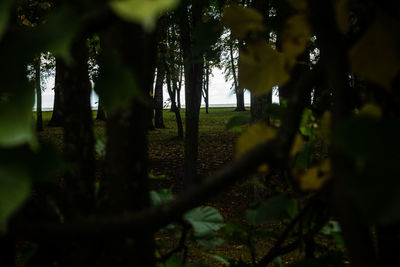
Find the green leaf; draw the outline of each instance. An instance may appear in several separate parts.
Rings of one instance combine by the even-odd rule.
[[[0,41],[8,25],[8,23],[10,15],[10,10],[12,6],[13,1],[11,0],[4,0],[0,1]]]
[[[249,222],[255,225],[261,224],[270,221],[277,221],[287,219],[294,217],[297,213],[297,207],[295,210],[294,205],[296,205],[296,199],[290,198],[285,194],[281,194],[267,200],[263,202],[255,209],[248,209],[246,212],[246,217]]]
[[[217,231],[224,226],[223,218],[217,209],[208,206],[204,206],[193,209],[184,214],[184,219],[191,224],[194,230],[194,238],[203,246],[207,249],[210,249],[217,245],[222,244],[223,240],[216,237]]]
[[[229,119],[226,124],[226,130],[229,130],[239,126],[241,126],[245,124],[249,124],[251,120],[250,116],[248,115],[240,115],[229,118]]]
[[[125,20],[136,23],[141,24],[145,29],[150,30],[154,29],[156,22],[157,18],[164,12],[172,10],[179,4],[179,0],[114,0],[110,2],[112,10],[120,17]]]
[[[217,209],[208,206],[204,206],[193,209],[189,211],[184,214],[184,219],[191,224],[196,234],[200,235],[207,234],[211,232],[215,232],[224,226],[223,218]]]
[[[143,102],[145,98],[137,86],[136,81],[131,70],[124,66],[117,55],[111,53],[102,56],[99,63],[100,67],[100,72],[98,78],[95,83],[95,90],[99,95],[105,109],[109,112],[114,112],[121,108],[128,108],[132,102],[133,98]]]
[[[227,261],[227,259],[223,256],[216,254],[207,254],[207,256],[209,256],[211,258],[216,260],[221,263],[225,265],[228,265],[229,267],[229,261]]]
[[[8,99],[0,103],[0,147],[10,147],[28,143],[33,146],[37,145],[32,114],[32,109],[34,102],[34,96],[32,88],[27,84],[22,81],[19,85],[22,86],[26,85],[25,88],[19,88],[17,92],[13,92]]]
[[[27,169],[21,166],[15,165],[11,165],[2,163],[0,166],[0,234],[6,232],[7,222],[10,217],[23,203],[30,194],[30,185],[31,183],[29,173]]]
[[[172,200],[173,200],[173,195],[171,189],[162,189],[158,191],[150,191],[150,198],[152,202],[153,205],[156,206]]]

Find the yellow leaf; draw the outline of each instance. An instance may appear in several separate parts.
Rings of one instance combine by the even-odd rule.
[[[294,156],[303,149],[304,145],[304,141],[301,135],[300,134],[296,134],[290,153],[291,156]]]
[[[307,43],[311,37],[311,33],[310,26],[308,22],[306,14],[298,14],[289,18],[286,22],[284,29],[282,33],[282,51],[292,65],[295,61],[296,57],[302,53],[306,47]]]
[[[255,43],[248,44],[245,49],[241,49],[239,56],[239,60],[238,64],[239,72],[238,79],[240,88],[244,88],[249,89],[252,93],[260,95],[270,92],[273,86],[280,86],[289,80],[289,69],[286,65],[285,57],[280,53],[276,51],[264,41],[262,40]]]
[[[352,71],[356,74],[370,81],[378,84],[384,87],[385,89],[390,90],[392,80],[396,77],[400,70],[400,60],[398,54],[398,41],[397,43],[398,30],[395,19],[379,10],[372,24],[366,32],[350,51],[350,66]]]
[[[362,115],[364,115],[378,120],[381,119],[382,115],[382,111],[380,107],[378,105],[370,103],[367,103],[361,107],[359,114]]]
[[[331,168],[329,159],[325,159],[319,166],[313,167],[307,170],[304,174],[299,177],[299,188],[303,191],[316,191],[320,189],[325,183],[327,181],[330,179]]]
[[[336,0],[334,4],[335,4],[336,21],[340,31],[345,34],[349,31],[350,25],[350,15],[348,3],[348,0]]]
[[[27,19],[24,19],[22,22],[23,25],[30,27],[31,26],[31,22]]]
[[[223,22],[226,27],[230,28],[232,34],[235,38],[244,39],[249,33],[254,32],[264,32],[263,18],[261,14],[256,10],[251,8],[247,8],[241,7],[237,5],[233,5],[224,9],[223,14]]]
[[[120,17],[125,20],[132,22],[141,24],[147,30],[153,30],[157,19],[160,15],[163,12],[174,9],[178,4],[180,0],[114,0],[110,2],[112,10]]]
[[[235,145],[235,153],[237,157],[242,155],[255,147],[260,144],[271,140],[276,137],[277,130],[262,123],[255,123],[249,127],[246,131],[244,131],[238,139]],[[268,171],[268,167],[267,164],[264,164],[259,167],[258,171],[264,173]]]

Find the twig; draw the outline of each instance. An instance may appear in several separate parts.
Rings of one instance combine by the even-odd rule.
[[[182,233],[177,247],[176,247],[166,254],[162,256],[160,260],[158,261],[164,262],[173,255],[186,248],[185,241],[186,241],[187,233],[190,228],[190,225],[187,223],[183,221],[181,222],[182,226]]]

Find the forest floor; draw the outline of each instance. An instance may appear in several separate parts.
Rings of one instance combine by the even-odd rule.
[[[149,132],[149,171],[155,179],[151,179],[151,190],[158,190],[169,187],[176,196],[183,191],[183,171],[184,141],[176,139],[177,133],[174,113],[165,110],[164,115],[165,129],[156,129]],[[234,112],[234,108],[210,108],[209,114],[205,114],[205,109],[201,109],[200,118],[199,153],[198,171],[201,176],[206,177],[225,164],[232,160],[234,152],[234,143],[240,133],[226,130],[226,123],[230,117],[238,115],[250,115],[249,111],[239,112]],[[232,186],[206,202],[205,205],[217,208],[226,222],[231,221],[245,223],[245,210],[254,202],[251,191],[254,185],[245,180]],[[206,263],[212,266],[219,266],[224,265],[209,255],[219,255],[249,262],[251,258],[249,249],[241,243],[225,242],[209,252],[193,241],[187,241],[188,252],[187,256],[188,262],[197,262]],[[288,190],[286,183],[282,182],[279,175],[271,175],[262,192],[263,196],[271,196]],[[62,148],[62,129],[57,127],[45,127],[45,131],[40,134],[42,138],[51,140]],[[256,249],[256,257],[259,259],[273,247],[275,240],[271,238],[259,238],[254,245]],[[178,243],[178,238],[167,234],[156,234],[156,242],[165,244],[164,252],[173,249]],[[303,252],[298,250],[282,257],[282,265],[287,265],[300,258]],[[105,134],[105,122],[95,121],[95,138],[100,140]],[[268,228],[281,232],[283,228],[280,222],[269,224]],[[45,126],[50,118],[52,112],[43,112]],[[184,121],[184,111],[182,115]],[[324,243],[329,241],[323,240]]]

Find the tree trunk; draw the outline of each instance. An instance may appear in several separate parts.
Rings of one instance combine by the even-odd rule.
[[[133,100],[128,108],[121,108],[109,115],[107,122],[107,131],[106,164],[107,168],[103,181],[104,186],[102,194],[106,202],[103,208],[108,214],[120,214],[124,212],[133,212],[144,209],[150,206],[148,178],[147,157],[148,150],[147,133],[151,107],[141,101]],[[133,74],[142,93],[147,96],[152,85],[157,51],[155,36],[144,33],[141,27],[120,21],[118,21],[108,27],[101,36],[103,52],[112,52],[119,56],[122,62]],[[140,234],[133,236],[127,236],[123,238],[117,238],[109,243],[105,249],[108,254],[103,256],[104,266],[155,266],[154,247],[154,240],[153,233],[143,229]],[[109,253],[115,253],[118,257],[109,257]]]
[[[159,57],[157,67],[157,75],[154,93],[154,103],[155,113],[154,124],[155,128],[165,128],[165,127],[163,119],[163,88],[165,73],[165,68],[161,53],[159,53]]]
[[[94,178],[94,147],[93,124],[92,113],[90,99],[92,88],[89,80],[88,67],[88,52],[84,36],[74,42],[71,49],[72,63],[66,64],[63,60],[59,60],[64,71],[60,73],[62,81],[61,87],[65,88],[64,95],[64,109],[65,114],[64,129],[64,151],[67,161],[71,168],[68,173],[66,179],[66,184],[69,191],[69,203],[72,214],[79,210],[86,213],[93,208],[95,179]]]
[[[236,96],[237,104],[236,102],[236,107],[235,111],[245,111],[244,98],[244,93],[243,89],[239,89],[237,77],[236,72],[236,68],[233,53],[233,40],[231,40],[230,45],[230,57],[232,72],[233,77],[234,81],[234,88]]]
[[[183,72],[184,68],[183,66],[179,66],[179,82],[178,87],[176,93],[177,101],[179,110],[180,108],[181,110],[181,91],[183,79]]]
[[[202,83],[204,66],[202,52],[194,52],[193,45],[195,41],[191,35],[191,31],[195,28],[197,24],[201,22],[202,12],[202,8],[199,1],[194,1],[191,6],[191,18],[189,18],[188,9],[188,3],[183,3],[181,7],[180,22],[182,48],[184,61],[185,83],[185,99],[186,107],[185,112],[186,116],[185,121],[186,130],[185,135],[184,178],[185,176],[185,184],[188,186],[200,183],[200,179],[197,174],[198,146],[198,138],[199,116],[201,100]],[[190,20],[192,24],[188,24]]]
[[[205,107],[206,113],[207,115],[209,112],[209,74],[209,65],[208,61],[205,61],[205,70],[204,81],[203,98],[205,103]]]
[[[64,125],[64,120],[65,120],[63,107],[64,105],[64,89],[62,86],[62,74],[64,71],[64,64],[61,64],[60,59],[56,58],[56,70],[55,79],[54,96],[54,100],[53,111],[51,119],[48,125],[49,126],[53,126],[55,127]]]
[[[171,88],[171,83],[172,83],[172,87],[176,87],[176,83],[172,82],[171,75],[171,72],[167,64],[165,62],[166,70],[167,88],[171,101],[171,111],[175,113],[176,120],[178,132],[178,139],[183,139],[183,128],[182,119],[180,113],[180,109],[177,107],[174,95],[177,90],[175,89],[177,88]]]
[[[40,54],[38,58],[38,59],[35,63],[35,74],[36,94],[36,112],[37,116],[36,125],[36,130],[39,131],[43,131],[42,109],[42,101],[41,82],[41,78],[40,67],[41,63]]]
[[[98,121],[106,121],[106,115],[102,104],[101,101],[100,96],[98,102],[98,107],[96,119]]]
[[[261,96],[257,96],[251,93],[251,117],[253,122],[258,121],[263,121],[269,124],[269,118],[266,113],[265,110],[267,106],[272,103],[272,87],[271,92],[267,94]],[[252,7],[259,11],[263,16],[264,24],[267,24],[269,19],[269,0],[253,0]],[[269,42],[269,31],[265,37],[266,41]]]

